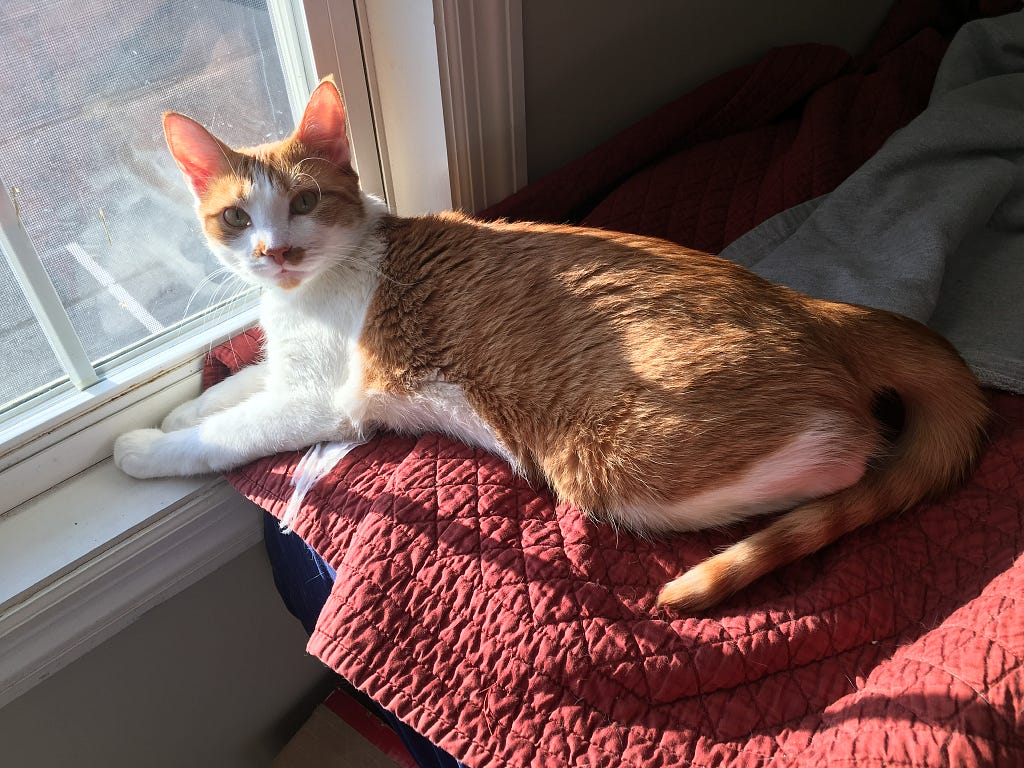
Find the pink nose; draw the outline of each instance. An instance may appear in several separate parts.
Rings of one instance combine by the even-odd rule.
[[[284,262],[291,251],[291,246],[276,246],[278,247],[265,248],[263,253],[273,259],[279,266],[283,266]]]

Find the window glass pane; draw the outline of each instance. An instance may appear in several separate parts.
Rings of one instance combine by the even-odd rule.
[[[164,143],[160,113],[170,108],[194,117],[230,143],[260,143],[285,136],[293,124],[266,0],[4,0],[0,9],[0,181],[16,189],[20,215],[91,358],[96,361],[180,321],[233,292],[238,285],[217,274],[193,296],[195,289],[219,267],[202,240],[190,195]],[[27,326],[4,314],[4,333]]]
[[[3,351],[3,360],[0,366],[0,411],[13,400],[64,377],[64,373],[43,334],[41,329],[17,284],[6,259],[0,254],[0,347]]]

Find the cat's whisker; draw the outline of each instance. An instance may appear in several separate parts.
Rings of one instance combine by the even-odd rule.
[[[186,319],[189,315],[189,311],[193,303],[201,291],[205,287],[215,280],[226,274],[231,274],[231,270],[226,267],[220,267],[209,274],[198,284],[190,296],[182,313],[182,320]]]
[[[297,166],[293,172],[291,188],[293,188],[298,185],[299,179],[304,178],[308,178],[315,185],[318,195],[322,195],[322,190],[319,181],[312,175],[308,173],[299,171]]]
[[[205,329],[219,323],[230,308],[234,300],[238,298],[249,285],[231,270],[227,270],[228,278],[218,285],[207,303],[207,307],[201,314],[201,327]]]
[[[340,171],[344,171],[348,169],[348,166],[344,166],[334,162],[324,157],[314,156],[307,156],[296,163],[296,167],[300,167],[304,163],[308,161],[316,161],[324,163]]]
[[[221,154],[224,158],[225,162],[233,175],[238,176],[237,170],[233,164],[228,152],[224,146],[218,142],[218,147],[220,150]]]
[[[220,322],[232,311],[237,300],[249,290],[252,288],[247,282],[236,276],[232,276],[232,280],[226,281],[225,288],[210,317],[211,324],[216,324]]]
[[[219,304],[220,296],[225,293],[237,278],[229,269],[226,273],[227,277],[223,280],[215,285],[214,289],[206,303],[206,306],[203,311],[204,315],[209,315],[212,309]]]

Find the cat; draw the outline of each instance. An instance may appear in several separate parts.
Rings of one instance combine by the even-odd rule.
[[[133,430],[116,439],[114,461],[127,474],[140,478],[225,471],[263,456],[328,440],[357,439],[380,428],[415,434],[435,430],[496,454],[525,476],[546,482],[556,495],[589,514],[643,532],[685,531],[718,526],[757,515],[781,511],[767,526],[685,572],[662,589],[657,604],[691,612],[707,609],[771,570],[821,548],[846,533],[946,490],[969,474],[983,446],[989,406],[975,379],[949,342],[916,321],[883,311],[817,300],[773,284],[728,261],[650,237],[562,225],[475,220],[455,212],[403,219],[360,190],[352,162],[340,92],[329,78],[316,88],[293,135],[252,149],[231,149],[193,119],[169,111],[163,119],[168,146],[196,199],[199,221],[218,259],[262,290],[261,322],[266,338],[265,357],[173,410],[158,429]]]

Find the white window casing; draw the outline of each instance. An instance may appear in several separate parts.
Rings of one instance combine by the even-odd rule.
[[[141,498],[126,478],[108,461],[54,489],[50,498],[38,498],[4,521],[0,549],[5,574],[17,566],[18,581],[4,583],[4,592],[14,595],[0,606],[0,708],[135,620],[148,609],[169,598],[260,541],[262,530],[254,506],[220,479],[155,481]],[[124,504],[126,498],[139,504],[133,509]]]
[[[304,0],[303,7],[303,28],[313,62],[312,77],[315,81],[332,74],[341,87],[345,104],[347,122],[357,170],[362,188],[382,199],[389,200],[382,173],[383,159],[386,155],[386,147],[380,140],[375,129],[369,84],[355,3],[332,0]],[[293,5],[300,0],[290,0]]]

